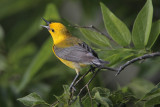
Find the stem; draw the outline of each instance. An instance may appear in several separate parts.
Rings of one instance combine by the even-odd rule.
[[[145,59],[154,57],[159,56],[160,56],[160,52],[154,52],[156,53],[146,54],[142,56],[138,57],[126,62],[126,63],[119,67],[118,72],[117,71],[116,76],[119,74],[120,74],[121,71],[128,66],[133,63],[137,61]]]

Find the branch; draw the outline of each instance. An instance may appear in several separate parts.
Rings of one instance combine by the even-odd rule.
[[[89,89],[89,85],[95,77],[97,74],[101,69],[96,70],[98,71],[93,72],[93,76],[92,77],[86,84],[86,85],[83,86],[80,90],[73,102],[76,101],[77,97],[80,96],[80,95],[85,88],[87,88],[89,95],[89,96],[91,100],[91,104],[93,107],[92,101],[92,97]]]
[[[160,52],[154,52],[156,53],[146,54],[142,56],[138,57],[126,62],[126,63],[119,67],[119,69],[117,70],[116,77],[119,73],[120,74],[121,71],[128,66],[133,63],[140,60],[154,57],[159,56],[160,56]]]
[[[87,26],[83,26],[75,25],[71,27],[79,28],[83,28],[92,29],[101,34],[102,35],[106,36],[108,39],[113,41],[109,36],[103,33],[98,29],[94,26],[93,25]],[[69,26],[71,26],[70,24]]]

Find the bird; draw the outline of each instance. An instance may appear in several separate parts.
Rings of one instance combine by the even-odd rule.
[[[52,37],[53,41],[53,48],[52,46],[53,52],[58,59],[67,66],[75,70],[76,71],[76,75],[71,84],[69,88],[70,90],[74,89],[75,91],[74,84],[79,76],[80,74],[81,68],[90,65],[90,66],[94,66],[99,67],[97,66],[102,66],[109,63],[108,61],[104,61],[100,59],[99,58],[96,52],[91,48],[84,42],[82,41],[78,38],[74,36],[67,30],[66,26],[59,22],[50,22],[43,18],[42,19],[46,22],[47,26],[44,25],[40,25],[43,27],[47,29]]]

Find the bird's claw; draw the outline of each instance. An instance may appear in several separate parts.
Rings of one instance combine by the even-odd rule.
[[[90,68],[90,72],[94,73],[94,72],[96,68],[96,67],[91,66]]]
[[[74,86],[70,86],[69,88],[70,92],[75,91],[76,91],[76,88]]]

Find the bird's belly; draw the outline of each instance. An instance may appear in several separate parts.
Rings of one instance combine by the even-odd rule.
[[[58,57],[55,53],[55,52],[53,47],[53,51],[56,57],[67,66],[73,69],[80,69],[81,67],[85,67],[86,65],[87,64],[78,63],[66,60],[63,59]]]
[[[75,62],[69,61],[59,58],[58,57],[59,60],[69,67],[73,69],[80,69],[81,67],[85,67],[86,65],[81,63],[77,63]]]

